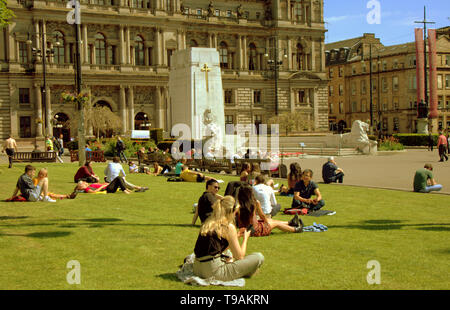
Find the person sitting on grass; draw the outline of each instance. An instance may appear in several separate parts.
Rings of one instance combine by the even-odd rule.
[[[240,230],[246,229],[252,231],[251,236],[256,237],[266,236],[270,235],[271,231],[276,228],[286,232],[299,233],[303,231],[303,223],[296,214],[289,222],[279,221],[266,217],[263,211],[262,211],[260,202],[254,197],[252,186],[245,185],[239,188],[238,197],[238,201],[240,206],[237,217],[237,223]],[[257,215],[259,216],[259,220],[257,219]]]
[[[281,207],[277,202],[273,188],[267,185],[266,186],[267,177],[261,174],[255,178],[255,185],[252,187],[255,198],[260,202],[262,210],[267,218],[272,218],[280,211]]]
[[[251,172],[251,166],[249,163],[245,162],[242,165],[240,173],[240,181],[242,182],[249,183],[249,175]]]
[[[174,172],[176,176],[180,176],[180,173],[181,175],[183,165],[185,165],[187,161],[186,158],[182,157],[184,158],[181,158],[181,159],[177,161],[177,163],[175,167],[175,171]]]
[[[96,193],[105,191],[108,193],[115,193],[120,188],[125,194],[129,194],[132,192],[131,191],[127,189],[123,177],[119,176],[118,176],[110,183],[96,183],[90,184],[84,181],[79,181],[76,188],[78,191],[82,191],[86,193]]]
[[[193,273],[197,276],[204,279],[211,278],[221,281],[230,281],[244,277],[252,277],[264,262],[264,256],[260,253],[254,253],[246,256],[247,245],[250,234],[250,231],[243,231],[240,235],[237,232],[234,220],[237,210],[234,198],[229,195],[216,201],[212,206],[213,212],[201,227],[195,246],[194,251],[196,258],[193,265]],[[228,257],[224,253],[229,247],[233,257]],[[239,235],[243,237],[242,244],[239,244]]]
[[[322,168],[322,176],[324,183],[328,184],[331,183],[337,183],[335,182],[343,183],[344,171],[340,168],[337,165],[335,160],[333,156],[331,156],[330,158],[329,156],[327,163],[324,164]]]
[[[77,195],[76,186],[74,190],[71,194],[66,195],[58,194],[57,194],[49,192],[48,195],[51,199],[74,199]],[[33,182],[35,186],[38,185],[41,180],[45,178],[48,178],[48,173],[47,169],[43,168],[39,170],[37,177],[33,177]],[[43,195],[42,193],[39,200],[41,200],[45,197]]]
[[[142,192],[148,190],[148,187],[143,187],[137,186],[129,182],[125,179],[126,175],[120,162],[120,161],[119,157],[115,156],[114,158],[113,156],[113,162],[108,164],[104,171],[105,177],[105,181],[109,183],[112,183],[114,179],[118,177],[118,176],[122,176],[124,182],[127,188],[127,189]]]
[[[211,180],[212,178],[203,174],[199,172],[189,170],[187,165],[183,165],[181,175],[180,173],[180,177],[184,180],[182,181],[191,182],[196,182],[200,183],[202,182]]]
[[[279,191],[281,196],[288,196],[293,197],[294,193],[294,188],[297,182],[299,182],[301,178],[301,168],[299,164],[297,163],[291,163],[290,166],[290,171],[287,178],[287,186],[282,185]]]
[[[320,210],[325,204],[324,200],[323,200],[319,189],[315,182],[312,181],[313,173],[311,169],[307,169],[303,171],[301,180],[297,183],[294,189],[294,196],[291,208],[301,209],[306,208],[308,212]],[[310,198],[315,194],[316,198]]]
[[[93,171],[93,170],[91,162],[89,160],[85,162],[85,165],[79,168],[74,177],[74,182],[77,183],[80,181],[85,181],[89,183],[95,183],[99,181],[100,179]]]
[[[415,174],[414,179],[413,188],[414,186],[414,192],[428,193],[432,191],[439,191],[442,189],[442,185],[438,184],[437,183],[434,179],[432,173],[433,169],[432,165],[427,163],[428,164],[425,164],[424,168],[418,169]]]
[[[37,185],[34,185],[32,178],[34,177],[36,169],[35,167],[30,165],[26,165],[25,169],[25,173],[20,176],[17,182],[16,187],[12,196],[11,199],[15,198],[20,189],[21,195],[28,201],[34,202],[38,201],[51,202],[56,202],[56,200],[51,199],[48,195],[48,188],[49,182],[47,177],[43,177],[38,183]],[[43,195],[43,200],[40,199],[41,195]]]
[[[218,192],[220,188],[219,184],[216,179],[211,179],[206,182],[206,190],[199,199],[194,216],[192,220],[192,225],[196,225],[195,224],[199,216],[202,224],[205,222],[209,215],[213,212],[212,205],[219,199],[223,198],[223,196],[219,195]]]

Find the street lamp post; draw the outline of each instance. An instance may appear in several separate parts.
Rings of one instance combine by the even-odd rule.
[[[268,59],[267,62],[271,69],[273,69],[274,73],[275,93],[275,115],[278,115],[278,85],[279,71],[279,67],[283,64],[283,60],[278,60],[279,56],[278,53],[279,49],[278,44],[278,38],[274,36],[274,47],[271,47],[274,51],[273,59]],[[268,58],[269,54],[266,50],[265,57]],[[285,51],[284,55],[284,59],[288,57]]]
[[[46,58],[52,56],[55,52],[53,48],[47,49],[45,39],[47,33],[41,32],[41,48],[39,49],[32,47],[32,52],[34,56],[38,56],[42,58],[43,74],[43,86],[41,86],[42,102],[43,105],[46,106],[47,98],[47,91],[46,93],[47,86],[46,77],[47,73],[46,68]],[[43,119],[42,124],[46,124],[46,134],[50,136],[50,129],[47,123],[47,114],[45,110]],[[27,45],[31,46],[32,41],[29,37],[37,35],[40,33],[28,33]],[[56,41],[54,45],[58,46],[60,45],[60,41]],[[37,134],[41,135],[43,132],[38,132]],[[41,118],[43,115],[38,116]]]

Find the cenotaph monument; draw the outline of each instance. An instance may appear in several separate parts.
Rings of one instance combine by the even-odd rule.
[[[190,48],[189,49],[177,51],[172,56],[171,61],[172,65],[169,77],[169,95],[171,99],[171,116],[170,114],[172,132],[174,127],[183,124],[184,128],[190,127],[190,139],[199,140],[210,137],[207,143],[209,148],[217,157],[226,155],[222,152],[224,147],[229,150],[235,150],[234,146],[228,144],[234,144],[237,137],[232,136],[225,138],[225,123],[223,90],[219,58],[219,54],[215,48]],[[185,138],[189,136],[184,133]],[[204,151],[206,146],[202,146]]]

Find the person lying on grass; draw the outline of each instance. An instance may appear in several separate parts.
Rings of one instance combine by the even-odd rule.
[[[140,173],[151,174],[150,169],[147,167],[138,167],[133,161],[129,161],[128,163],[129,169],[129,173]]]
[[[291,208],[295,208],[300,209],[305,208],[309,211],[316,211],[322,208],[325,204],[318,187],[315,182],[312,181],[313,173],[311,169],[305,169],[302,174],[301,180],[295,185],[294,192],[294,196]],[[317,197],[312,198],[313,194]]]
[[[235,200],[232,196],[226,196],[217,200],[212,207],[213,211],[211,215],[201,227],[194,249],[194,253],[196,257],[193,267],[193,273],[197,276],[204,279],[212,277],[217,280],[224,281],[230,281],[244,277],[251,277],[260,267],[264,261],[264,256],[260,253],[254,253],[246,256],[247,243],[250,235],[250,231],[244,231],[238,235],[234,221],[237,210]],[[234,257],[228,257],[224,253],[229,248]],[[242,244],[239,244],[239,236],[243,237]]]
[[[148,187],[145,187],[137,186],[131,183],[126,180],[126,175],[120,162],[120,158],[116,156],[117,157],[113,157],[113,162],[110,162],[107,166],[104,171],[105,176],[104,180],[109,183],[112,183],[114,179],[118,177],[119,176],[121,176],[127,189],[131,190],[142,191],[142,192],[148,190]]]
[[[49,182],[47,177],[43,177],[38,183],[37,185],[34,185],[32,178],[34,177],[36,169],[33,165],[26,165],[25,169],[25,173],[20,176],[17,182],[16,187],[12,196],[10,199],[15,198],[20,189],[21,195],[28,201],[34,202],[38,201],[51,202],[56,202],[56,200],[51,199],[48,195],[48,186]],[[40,200],[41,195],[44,197]]]
[[[211,177],[203,175],[202,173],[194,171],[189,170],[187,165],[183,165],[181,174],[180,175],[181,178],[186,182],[198,182],[200,183],[212,179]]]
[[[238,201],[240,206],[237,217],[237,223],[241,232],[246,229],[252,231],[251,236],[257,237],[270,235],[271,231],[276,228],[286,232],[299,233],[303,231],[303,223],[296,214],[294,218],[287,222],[275,220],[267,217],[262,210],[260,202],[255,198],[252,187],[248,185],[240,187],[238,194]],[[257,219],[257,214],[260,219]]]
[[[156,162],[154,162],[153,165],[154,172],[151,174],[155,176],[166,174],[170,172],[172,170],[170,166],[166,164],[165,163],[163,167],[161,166]]]
[[[111,183],[96,183],[90,184],[84,181],[79,181],[76,188],[78,191],[82,191],[86,193],[90,193],[92,194],[94,193],[106,191],[108,193],[114,193],[120,188],[125,194],[129,194],[132,192],[131,191],[127,189],[124,180],[121,176],[117,176]]]
[[[51,193],[53,192],[48,192],[48,196],[53,199],[74,199],[77,194],[76,190],[76,186],[74,190],[71,194],[66,195]],[[39,170],[37,177],[33,177],[33,182],[35,186],[39,184],[39,182],[45,178],[48,178],[48,173],[47,169],[43,168]],[[39,200],[41,200],[44,198],[43,193],[42,193]]]

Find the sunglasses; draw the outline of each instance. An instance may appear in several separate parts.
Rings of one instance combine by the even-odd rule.
[[[215,189],[220,189],[220,186],[214,186]]]

